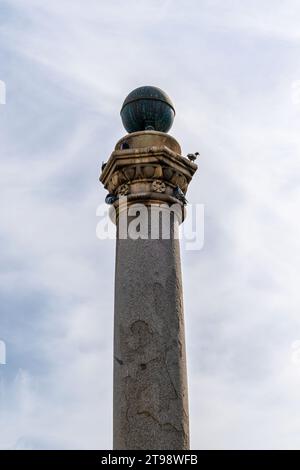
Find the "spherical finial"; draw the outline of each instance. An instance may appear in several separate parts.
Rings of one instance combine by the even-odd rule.
[[[153,130],[163,132],[168,132],[172,125],[175,115],[175,110],[171,100],[165,92],[158,88],[153,86],[142,86],[134,90],[128,95],[123,104],[121,111],[121,118],[124,126],[128,133],[147,130]]]

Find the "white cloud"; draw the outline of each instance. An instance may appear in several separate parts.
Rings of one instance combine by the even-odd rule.
[[[219,1],[189,2],[154,1],[128,2],[11,0],[4,3],[0,31],[3,81],[7,84],[7,105],[0,108],[1,144],[1,241],[2,245],[0,337],[7,343],[7,364],[0,369],[1,400],[0,417],[4,426],[0,435],[0,448],[103,448],[111,446],[111,390],[114,242],[97,241],[95,210],[106,194],[97,181],[100,167],[123,132],[118,114],[123,99],[134,86],[154,83],[167,91],[175,102],[177,114],[172,133],[181,142],[184,152],[200,150],[199,169],[190,187],[188,200],[205,204],[205,246],[201,252],[183,252],[183,260],[189,368],[192,442],[193,448],[290,448],[298,446],[299,426],[298,398],[299,370],[291,359],[293,342],[299,340],[299,225],[296,217],[299,204],[299,136],[300,108],[291,98],[291,85],[300,78],[298,50],[300,12],[298,2],[223,2]]]

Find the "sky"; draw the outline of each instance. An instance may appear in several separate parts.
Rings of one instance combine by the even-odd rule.
[[[101,163],[109,157],[117,140],[125,134],[119,114],[124,97],[137,86],[154,85],[166,91],[173,100],[177,113],[171,132],[181,144],[184,154],[199,151],[198,169],[188,190],[188,200],[194,204],[204,204],[204,247],[194,252],[181,245],[188,366],[191,442],[192,449],[291,449],[300,447],[300,228],[298,219],[300,199],[300,130],[300,5],[298,1],[180,0],[115,0],[0,0],[0,79],[6,85],[6,104],[0,104],[0,259],[0,338],[6,345],[6,364],[0,364],[0,449],[106,449],[112,447],[112,379],[114,240],[100,240],[96,237],[97,207],[107,195],[98,180]]]

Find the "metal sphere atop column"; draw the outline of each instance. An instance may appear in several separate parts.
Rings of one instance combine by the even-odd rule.
[[[175,115],[175,110],[172,101],[164,91],[159,88],[152,86],[143,86],[133,90],[126,98],[124,102],[120,113],[123,124],[128,133],[130,133],[147,130],[153,130],[167,133],[170,129],[173,123]]]

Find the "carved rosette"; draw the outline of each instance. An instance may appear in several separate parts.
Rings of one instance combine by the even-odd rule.
[[[166,191],[166,186],[164,182],[159,180],[154,180],[152,183],[152,188],[154,192],[163,193]]]

